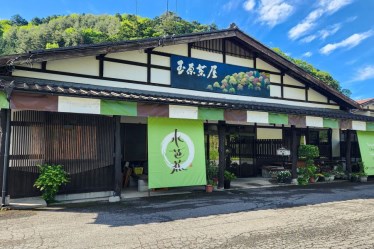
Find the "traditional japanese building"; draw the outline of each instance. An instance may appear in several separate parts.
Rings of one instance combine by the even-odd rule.
[[[356,102],[360,104],[361,108],[359,109],[353,110],[354,113],[359,114],[365,115],[369,116],[374,117],[374,98],[369,98],[367,99],[357,100]]]
[[[70,181],[60,192],[65,194],[95,192],[119,196],[123,185],[125,168],[141,168],[144,175],[148,175],[148,188],[206,185],[206,159],[216,160],[219,164],[221,180],[224,167],[234,167],[238,177],[248,177],[260,175],[262,166],[283,159],[276,155],[276,150],[281,147],[291,150],[291,156],[287,159],[292,167],[292,174],[296,179],[297,149],[301,141],[319,146],[323,160],[344,159],[347,170],[351,170],[352,146],[351,142],[357,131],[367,138],[373,138],[374,117],[353,114],[351,110],[360,108],[359,104],[310,75],[294,64],[235,27],[223,30],[166,37],[34,51],[27,53],[0,57],[1,156],[2,191],[12,198],[41,195],[32,185],[38,175],[38,164],[62,164],[70,176]],[[369,164],[367,173],[374,174],[374,164]]]

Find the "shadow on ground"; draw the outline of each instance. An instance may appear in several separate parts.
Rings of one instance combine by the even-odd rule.
[[[158,223],[191,218],[206,217],[213,215],[225,214],[246,211],[253,211],[269,209],[276,209],[319,204],[340,201],[344,201],[358,199],[369,199],[374,198],[374,182],[363,184],[345,182],[337,184],[328,184],[301,186],[296,186],[256,189],[235,190],[220,192],[206,193],[202,191],[197,191],[193,193],[184,195],[160,196],[127,200],[117,203],[100,202],[63,205],[55,209],[42,209],[38,211],[59,212],[92,213],[98,213],[93,224],[101,224],[114,227],[121,226],[133,226],[143,224]]]

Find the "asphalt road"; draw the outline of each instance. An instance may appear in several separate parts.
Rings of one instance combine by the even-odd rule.
[[[8,211],[0,212],[0,248],[374,248],[374,183],[357,184],[347,183],[283,187],[263,189],[254,189],[208,193],[198,192],[187,195],[178,195],[127,200],[120,203],[93,203],[56,207],[35,211]]]

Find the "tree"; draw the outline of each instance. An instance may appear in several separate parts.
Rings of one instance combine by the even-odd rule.
[[[19,14],[15,14],[17,15],[13,15],[10,20],[12,25],[20,26],[27,25],[28,25],[28,21],[20,16]]]
[[[342,89],[340,83],[329,74],[328,72],[319,70],[312,65],[305,61],[300,59],[295,59],[285,54],[281,49],[277,48],[272,48],[275,52],[288,60],[301,68],[305,71],[310,74],[314,77],[320,80],[334,89],[349,97],[351,95],[351,91],[347,89]]]

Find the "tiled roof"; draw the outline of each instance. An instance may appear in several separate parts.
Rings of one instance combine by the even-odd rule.
[[[244,101],[215,98],[211,98],[168,93],[164,92],[159,92],[121,88],[117,88],[74,83],[68,82],[46,80],[17,77],[6,77],[2,76],[0,79],[0,87],[3,88],[13,81],[12,86],[15,91],[60,95],[106,99],[113,99],[130,101],[188,105],[229,109],[236,109],[261,111],[299,115],[307,115],[331,118],[348,119],[374,122],[374,118],[355,114],[341,110],[305,107],[281,104],[277,104],[251,101]]]
[[[357,100],[355,101],[361,105],[364,105],[368,103],[369,102],[374,101],[374,98],[366,98],[368,99]]]

